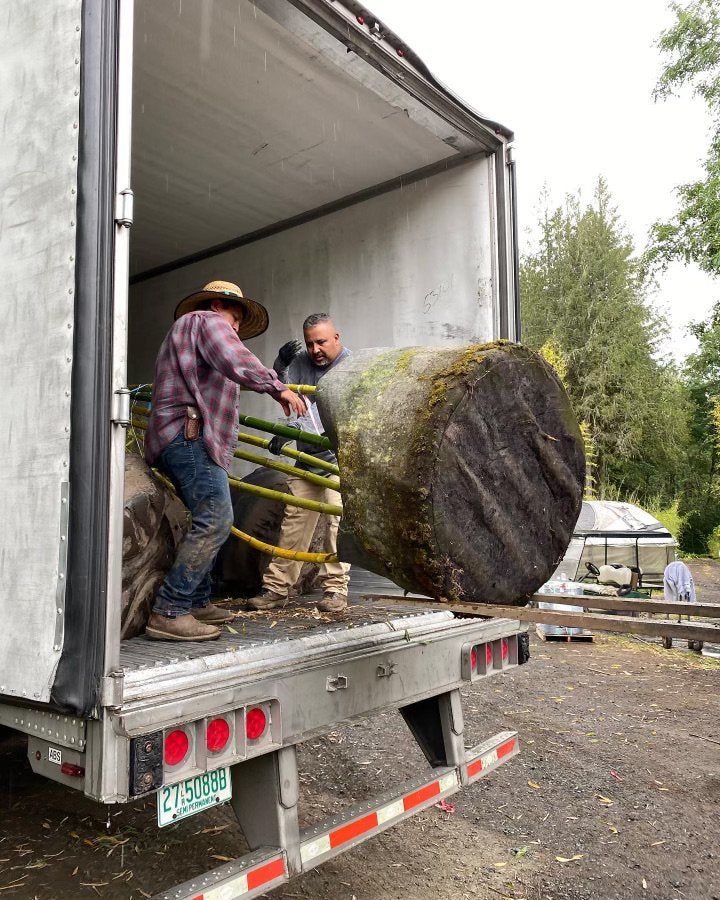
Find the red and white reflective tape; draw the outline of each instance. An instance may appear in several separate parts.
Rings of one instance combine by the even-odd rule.
[[[432,805],[443,793],[458,791],[459,783],[457,770],[453,769],[445,774],[373,811],[353,819],[301,844],[301,857],[304,868],[309,863],[314,864],[315,860],[349,844],[359,837],[366,838],[376,831],[382,830],[408,814]]]
[[[409,789],[373,810],[364,810],[333,826],[301,842],[300,851],[303,870],[308,870],[325,859],[343,851],[421,810],[429,807],[444,797],[459,790],[461,782],[461,767],[445,770],[424,784]],[[164,897],[183,898],[187,900],[231,900],[245,896],[254,897],[290,879],[284,853],[269,851],[269,855],[235,875],[227,874],[220,883],[198,892],[196,882],[189,882]],[[469,783],[475,781],[519,753],[517,732],[505,731],[467,751],[465,766]],[[240,860],[233,865],[241,864]]]
[[[470,756],[467,763],[467,773],[469,781],[477,779],[512,755],[516,755],[519,750],[517,735],[513,733],[495,746],[486,749],[474,758]]]
[[[279,880],[287,881],[289,876],[283,854],[252,867],[235,877],[192,897],[191,900],[233,900]]]

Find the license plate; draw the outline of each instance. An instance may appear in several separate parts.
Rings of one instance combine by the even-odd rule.
[[[157,812],[158,826],[162,827],[173,823],[231,799],[232,791],[229,766],[210,772],[201,774],[172,785],[162,787],[157,796]]]

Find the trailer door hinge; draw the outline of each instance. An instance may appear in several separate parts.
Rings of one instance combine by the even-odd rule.
[[[113,406],[112,423],[126,428],[130,423],[130,392],[128,388],[120,388],[113,394]]]
[[[102,679],[101,698],[101,702],[102,706],[114,709],[120,709],[122,704],[124,677],[123,672],[119,671],[110,673]]]
[[[131,227],[133,223],[134,201],[134,195],[132,189],[126,188],[117,195],[116,202],[116,209],[115,222],[122,227]]]

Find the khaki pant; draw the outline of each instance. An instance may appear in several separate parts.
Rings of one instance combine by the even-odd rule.
[[[287,505],[278,544],[283,549],[308,552],[320,513],[313,510]],[[303,563],[299,561],[281,558],[274,558],[265,573],[263,579],[263,588],[285,596],[298,580]],[[299,477],[291,476],[288,480],[288,490],[296,497],[337,505],[341,504],[341,493],[309,482]],[[336,592],[347,596],[350,565],[343,563],[323,563],[318,574],[324,592]],[[326,539],[322,552],[336,554],[339,517],[330,516]],[[335,475],[326,476],[335,481],[339,480]]]

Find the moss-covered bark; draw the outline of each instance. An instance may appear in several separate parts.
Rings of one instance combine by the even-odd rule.
[[[339,551],[411,591],[469,602],[521,603],[548,578],[568,544],[580,507],[584,470],[582,440],[563,387],[549,365],[536,353],[515,343],[499,342],[452,349],[420,348],[360,351],[322,379],[317,395],[322,419],[338,453],[345,513]]]

